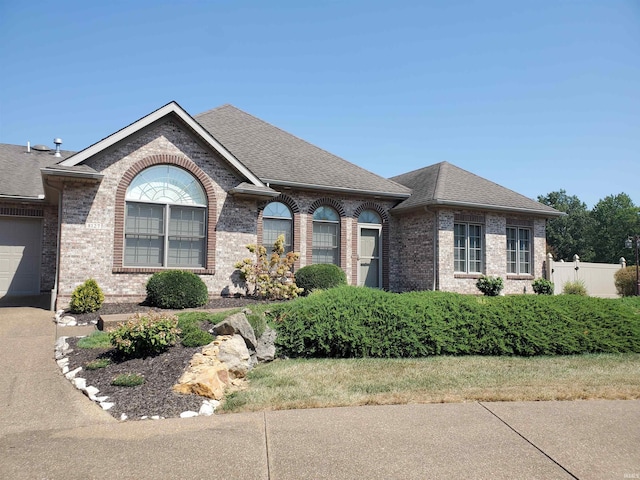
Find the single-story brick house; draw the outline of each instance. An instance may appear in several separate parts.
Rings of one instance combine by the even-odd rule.
[[[475,281],[481,274],[503,276],[506,294],[531,291],[530,282],[542,274],[545,251],[545,219],[561,215],[558,211],[445,162],[387,179],[348,162],[228,104],[193,117],[173,101],[81,151],[71,152],[40,146],[0,145],[0,296],[52,292],[58,308],[66,306],[75,287],[89,278],[97,280],[109,302],[142,300],[150,274],[168,268],[191,269],[205,281],[212,296],[245,292],[233,264],[247,256],[247,243],[272,244],[277,235],[284,232],[288,249],[301,253],[296,268],[314,263],[336,263],[346,272],[349,283],[400,291],[432,289],[476,293]]]

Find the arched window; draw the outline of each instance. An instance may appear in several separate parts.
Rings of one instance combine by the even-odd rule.
[[[340,253],[339,249],[340,241],[340,219],[338,213],[332,208],[328,206],[321,206],[313,213],[313,232],[312,263],[317,264],[326,263],[340,265]]]
[[[280,234],[285,236],[285,253],[292,251],[292,215],[291,211],[284,203],[278,202],[271,202],[264,207],[263,214],[263,225],[262,244],[270,251]]]
[[[376,212],[372,210],[365,210],[358,216],[358,223],[363,224],[361,223],[372,224],[382,224],[381,220],[380,215]]]
[[[125,237],[124,266],[200,268],[204,267],[205,259],[207,202],[204,190],[198,180],[187,171],[175,166],[162,164],[150,167],[142,171],[133,179],[126,192]]]

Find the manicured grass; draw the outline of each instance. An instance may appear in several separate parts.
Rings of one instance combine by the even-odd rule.
[[[101,331],[95,331],[88,336],[80,339],[77,344],[78,348],[90,349],[99,348],[110,348],[112,347],[108,333]]]
[[[594,354],[573,356],[537,357],[441,356],[418,359],[308,359],[282,360],[260,365],[250,372],[248,389],[229,394],[223,407],[226,412],[252,411],[385,404],[428,403],[477,401],[516,401],[606,399],[640,399],[640,354]]]

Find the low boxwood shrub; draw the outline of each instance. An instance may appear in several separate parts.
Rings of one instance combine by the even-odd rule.
[[[327,289],[347,284],[346,275],[344,271],[336,265],[332,264],[313,264],[301,268],[295,272],[295,278],[297,286],[304,289],[304,294],[306,295],[315,290],[320,290]]]
[[[442,292],[413,292],[400,294],[359,287],[340,287],[274,306],[270,312],[270,322],[278,332],[276,343],[279,355],[294,357],[422,357],[432,355],[562,355],[592,353],[640,352],[640,302],[574,296],[518,295],[502,297],[478,297]]]
[[[143,357],[159,354],[175,344],[179,334],[178,320],[176,316],[163,313],[151,312],[143,314],[135,314],[125,322],[118,324],[118,327],[109,333],[111,343],[115,349],[125,357]]]
[[[476,283],[476,287],[486,296],[498,296],[504,287],[504,283],[502,278],[500,277],[483,276],[478,279]]]
[[[94,312],[101,308],[104,298],[104,294],[94,279],[88,279],[82,284],[75,288],[72,294],[69,308],[72,313],[83,313]]]
[[[533,291],[539,295],[553,295],[554,291],[554,284],[550,281],[543,278],[538,278],[532,282]]]
[[[616,271],[614,275],[615,286],[618,294],[625,297],[636,295],[637,281],[636,266],[628,266],[617,271]]]
[[[177,270],[168,270],[153,274],[146,284],[147,300],[151,305],[166,309],[180,309],[198,307],[208,303],[208,291],[206,286],[202,280],[192,272]]]
[[[577,280],[572,282],[566,282],[563,287],[563,294],[583,296],[587,296],[587,292],[585,283],[581,280]]]

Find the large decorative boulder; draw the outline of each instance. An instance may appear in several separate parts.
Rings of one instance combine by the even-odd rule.
[[[236,378],[244,378],[246,374],[251,368],[249,351],[242,336],[238,335],[233,335],[219,345],[218,357],[219,361],[225,364],[230,374],[231,374]]]
[[[275,342],[277,332],[273,329],[271,327],[267,326],[264,332],[258,340],[256,348],[256,358],[258,362],[269,362],[274,360],[276,351]]]
[[[217,324],[213,327],[212,332],[217,335],[240,335],[244,340],[248,349],[255,350],[257,342],[254,331],[245,314],[241,312],[239,312],[228,317],[223,321]]]

